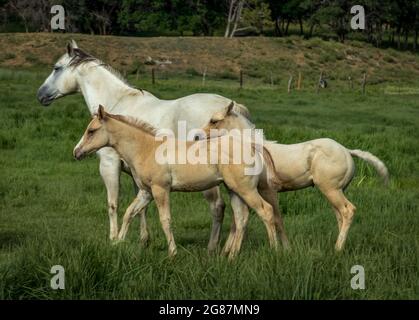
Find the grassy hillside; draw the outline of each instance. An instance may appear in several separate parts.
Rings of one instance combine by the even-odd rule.
[[[37,33],[33,34],[0,34],[0,67],[10,67],[41,68],[45,71],[45,66],[51,67],[58,57],[64,53],[66,41],[74,38],[82,48],[127,74],[136,72],[139,67],[141,73],[149,72],[143,62],[149,57],[160,60],[169,59],[173,63],[160,71],[166,74],[180,74],[197,75],[207,68],[208,78],[237,79],[239,70],[243,69],[246,77],[258,79],[265,83],[286,84],[291,73],[295,76],[301,71],[306,85],[316,80],[323,69],[327,79],[346,81],[350,75],[355,82],[360,80],[363,72],[368,72],[368,83],[395,82],[416,82],[419,77],[419,55],[388,49],[384,50],[375,48],[363,42],[350,41],[345,44],[332,41],[324,41],[318,38],[303,41],[300,37],[277,38],[256,37],[229,39],[220,38],[174,37],[143,38],[106,36],[100,37],[76,34],[61,34]]]
[[[397,96],[372,93],[365,96],[353,92],[288,94],[267,88],[237,90],[225,81],[203,88],[198,84],[180,79],[170,79],[152,87],[148,80],[129,78],[131,83],[168,99],[205,90],[230,97],[247,105],[257,126],[264,129],[267,137],[287,144],[319,137],[332,137],[348,147],[367,150],[377,155],[388,165],[391,177],[390,187],[384,187],[372,168],[363,162],[356,159],[357,174],[347,191],[348,197],[358,208],[344,253],[336,254],[333,249],[338,229],[333,212],[321,194],[314,188],[282,194],[279,198],[292,248],[290,252],[274,252],[268,248],[266,232],[260,220],[252,213],[241,255],[232,263],[219,256],[209,256],[206,251],[211,221],[207,205],[200,194],[178,193],[171,197],[174,233],[178,248],[178,257],[173,261],[167,259],[167,245],[153,204],[148,212],[152,238],[150,248],[140,248],[138,221],[134,221],[125,243],[113,247],[108,240],[108,220],[105,189],[98,172],[98,161],[95,156],[78,163],[72,159],[72,151],[90,118],[81,95],[66,96],[46,109],[37,103],[34,95],[47,74],[26,70],[0,69],[0,299],[71,298],[193,299],[247,299],[386,299],[419,299],[419,154],[419,114],[418,95]],[[65,290],[50,289],[51,267],[58,264],[65,268],[66,276]],[[350,285],[352,265],[361,265],[365,267],[366,290],[353,290]],[[123,176],[119,218],[133,196],[131,181]],[[228,233],[231,211],[228,207],[223,232],[223,243]],[[143,41],[165,43],[158,39],[126,39],[139,45]],[[58,55],[65,40],[61,39],[55,51]],[[51,43],[51,35],[46,36],[43,43]],[[90,49],[87,43],[87,36],[80,43]],[[34,50],[47,50],[49,45]],[[190,39],[202,43],[208,40]],[[120,62],[124,58],[114,57]]]

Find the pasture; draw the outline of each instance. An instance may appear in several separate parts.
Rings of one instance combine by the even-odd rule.
[[[274,252],[269,248],[265,229],[261,221],[252,213],[241,253],[235,261],[229,263],[225,257],[207,254],[206,247],[210,231],[211,219],[207,205],[201,194],[179,193],[172,195],[173,230],[178,247],[178,256],[172,261],[167,256],[167,245],[153,203],[148,212],[152,240],[148,248],[139,246],[139,221],[134,221],[125,243],[113,246],[108,239],[109,226],[105,190],[98,171],[98,159],[94,156],[77,163],[71,155],[89,120],[88,112],[81,95],[66,97],[45,108],[36,101],[36,91],[50,70],[12,69],[2,68],[0,75],[0,299],[311,299],[419,299],[419,94],[385,95],[382,87],[372,87],[366,96],[353,92],[324,90],[317,94],[311,89],[289,94],[266,85],[248,86],[241,91],[229,80],[208,82],[204,89],[198,81],[172,77],[152,87],[148,78],[135,81],[135,76],[129,76],[129,82],[162,98],[170,99],[197,92],[214,92],[234,99],[250,108],[253,120],[269,139],[289,144],[320,137],[333,138],[349,148],[370,151],[384,161],[389,169],[391,179],[388,188],[383,185],[372,167],[356,158],[357,174],[346,192],[357,210],[344,252],[339,254],[333,252],[337,229],[335,217],[326,200],[314,188],[280,194],[279,200],[292,250]],[[63,265],[66,273],[65,290],[51,290],[50,285],[52,265]],[[352,265],[362,265],[365,269],[365,290],[353,290],[350,286]],[[134,195],[130,180],[124,175],[119,210],[120,218]],[[231,210],[227,206],[222,238],[223,245],[230,225]]]

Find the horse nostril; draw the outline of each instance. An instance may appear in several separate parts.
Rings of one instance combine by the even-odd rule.
[[[81,149],[79,148],[78,148],[73,151],[73,155],[76,160],[81,160],[81,159],[83,155],[83,153]]]

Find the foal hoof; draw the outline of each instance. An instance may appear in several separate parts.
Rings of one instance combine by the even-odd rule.
[[[144,237],[146,238],[141,238],[140,241],[140,246],[144,248],[148,247],[150,243],[150,238],[148,237]]]
[[[111,245],[115,246],[120,244],[125,241],[123,240],[118,239],[114,239],[112,240],[111,241]]]

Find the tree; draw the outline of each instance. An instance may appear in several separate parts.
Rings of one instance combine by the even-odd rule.
[[[224,37],[233,37],[235,33],[237,30],[238,24],[241,18],[241,16],[244,4],[245,4],[245,0],[229,0],[229,8],[228,13],[227,24]]]

